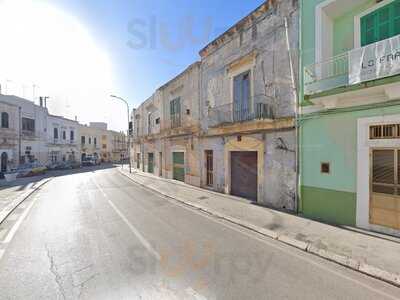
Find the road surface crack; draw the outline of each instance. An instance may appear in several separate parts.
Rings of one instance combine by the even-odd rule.
[[[62,278],[60,274],[58,272],[56,265],[54,261],[54,257],[51,254],[49,249],[47,245],[45,245],[46,250],[48,259],[49,259],[50,265],[50,272],[54,275],[56,284],[57,284],[58,289],[64,299],[66,299],[65,293],[64,289],[62,285]]]
[[[96,273],[92,275],[88,278],[82,282],[78,284],[72,286],[77,287],[79,287],[79,290],[78,299],[82,298],[81,297],[86,284],[93,279],[98,275],[100,274]]]

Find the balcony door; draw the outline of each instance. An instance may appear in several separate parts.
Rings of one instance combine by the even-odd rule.
[[[233,82],[233,121],[243,121],[251,119],[251,114],[250,109],[251,111],[250,98],[250,72],[248,71],[234,77]]]
[[[361,46],[365,46],[379,41],[387,39],[396,35],[400,34],[400,0],[395,0],[389,4],[377,9],[371,13],[361,18]]]

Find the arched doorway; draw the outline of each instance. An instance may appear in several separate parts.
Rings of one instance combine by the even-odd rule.
[[[8,156],[6,152],[3,152],[1,155],[1,162],[0,171],[3,173],[7,171],[7,168]]]

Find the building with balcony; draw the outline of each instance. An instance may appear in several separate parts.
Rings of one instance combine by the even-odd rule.
[[[400,224],[400,200],[397,175],[399,166],[398,152],[400,148],[400,57],[400,0],[351,0],[302,0],[301,5],[301,67],[303,71],[300,84],[301,92],[301,115],[300,120],[301,160],[301,198],[300,209],[305,216],[333,223],[356,226],[367,229],[389,233],[399,234]]]
[[[80,147],[78,138],[80,133],[78,131],[79,127],[79,123],[75,121],[59,116],[51,115],[49,114],[47,118],[47,146],[48,154],[47,165],[48,165],[60,162],[79,162],[81,158],[80,153]]]
[[[13,160],[15,164],[37,161],[42,164],[46,164],[48,158],[47,145],[47,118],[48,112],[47,108],[36,104],[33,102],[16,96],[8,95],[0,95],[0,101],[7,104],[18,108],[18,114],[14,113],[8,116],[9,125],[17,123],[14,128],[19,131],[18,134],[18,142],[16,146],[16,155]],[[20,157],[18,160],[18,154],[19,153]]]
[[[8,171],[14,167],[18,164],[18,156],[19,134],[19,106],[5,102],[0,101],[0,177],[3,177],[3,173]]]
[[[107,123],[99,122],[92,122],[87,125],[83,125],[79,124],[79,134],[80,156],[81,160],[84,160],[86,156],[91,156],[103,162],[118,162],[125,157],[127,157],[126,135],[121,132],[113,131],[108,129]]]
[[[160,88],[148,99],[132,112],[133,136],[131,155],[135,167],[159,176],[178,180],[212,190],[248,198],[262,204],[291,210],[295,208],[296,166],[296,145],[294,120],[296,103],[296,81],[298,61],[298,8],[296,0],[267,1],[202,49],[200,53],[201,61],[193,64],[179,75]]]
[[[200,62],[195,62],[180,74],[156,90],[153,95],[133,111],[133,139],[131,155],[135,167],[147,172],[153,173],[159,176],[179,180],[200,187],[200,164],[198,156],[198,148],[200,128],[199,123],[199,102]]]
[[[251,199],[261,204],[278,208],[291,210],[295,209],[296,166],[295,159],[296,144],[294,122],[296,101],[295,86],[297,70],[298,26],[298,12],[297,1],[267,1],[201,50],[201,126],[203,133],[201,141],[200,158],[202,168],[201,185],[206,188]]]

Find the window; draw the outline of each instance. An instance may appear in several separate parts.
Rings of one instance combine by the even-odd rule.
[[[392,37],[396,35],[400,34],[400,0],[395,0],[395,1],[374,11],[371,13],[361,18],[361,45],[364,46]]]
[[[207,186],[213,186],[213,151],[211,150],[207,150],[205,151],[206,161],[206,182]]]
[[[255,40],[257,39],[257,24],[253,24],[252,29],[252,39]]]
[[[321,165],[321,173],[325,174],[329,174],[330,172],[330,163],[326,162],[322,162]]]
[[[171,128],[176,128],[181,126],[181,105],[180,98],[176,98],[170,102],[170,114],[171,124]]]
[[[70,141],[74,141],[74,132],[72,129],[70,132]]]
[[[89,137],[88,142],[90,145],[91,143],[91,137]]]
[[[22,120],[22,130],[25,131],[34,132],[35,130],[35,120],[23,117]]]
[[[107,147],[106,143],[105,145],[104,143],[102,146],[103,149],[106,149]]]
[[[84,145],[85,143],[85,136],[81,136],[81,144]]]
[[[53,137],[54,139],[58,139],[58,128],[54,128],[53,131]]]
[[[62,136],[64,141],[65,139],[66,141],[66,131],[63,131]]]
[[[233,82],[233,117],[234,121],[243,121],[248,120],[252,118],[250,110],[250,72],[248,71],[234,77]]]
[[[156,124],[160,124],[160,118],[156,118],[155,122]]]
[[[93,142],[94,140],[94,145],[97,145],[97,138],[95,136],[94,138]]]
[[[1,115],[1,127],[4,128],[9,128],[9,117],[8,113],[4,112],[2,112]]]
[[[381,125],[376,125],[370,126],[370,138],[371,140],[378,139],[393,139],[400,138],[400,124],[383,124]]]
[[[148,125],[147,123],[148,127],[148,134],[151,134],[152,132],[152,113],[148,113]]]

